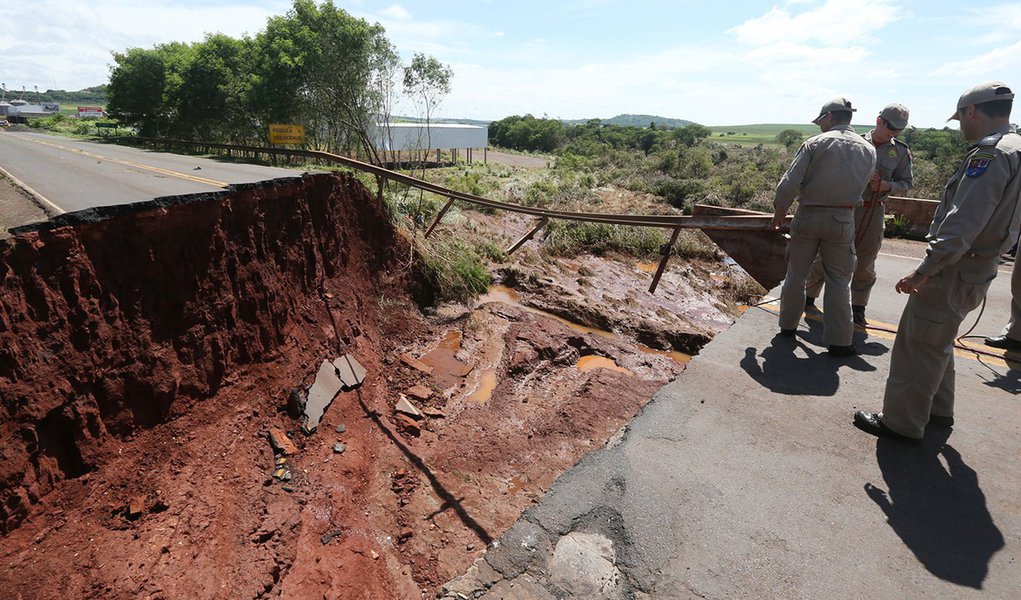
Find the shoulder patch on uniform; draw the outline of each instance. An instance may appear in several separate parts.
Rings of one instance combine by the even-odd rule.
[[[964,173],[969,177],[976,178],[982,175],[986,170],[991,162],[995,159],[995,154],[983,152],[978,152],[971,157]]]
[[[995,133],[985,137],[978,141],[975,145],[978,146],[995,146],[1005,134],[1001,133]]]

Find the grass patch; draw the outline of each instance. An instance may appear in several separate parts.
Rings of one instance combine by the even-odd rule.
[[[600,255],[613,252],[636,257],[646,257],[656,253],[663,244],[667,241],[662,229],[650,227],[638,227],[574,221],[563,221],[555,220],[547,224],[544,250],[553,255],[560,256],[572,256],[584,252]]]
[[[442,238],[434,240],[421,240],[418,245],[427,274],[436,293],[437,301],[454,301],[468,303],[478,296],[486,292],[493,282],[486,263],[473,246],[451,238]]]

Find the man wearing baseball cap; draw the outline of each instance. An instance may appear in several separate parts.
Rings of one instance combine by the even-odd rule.
[[[872,288],[876,281],[875,263],[881,247],[884,233],[885,201],[890,193],[901,193],[913,187],[912,159],[908,146],[896,138],[908,125],[909,110],[901,104],[893,103],[883,108],[876,120],[875,128],[864,135],[865,139],[875,147],[877,157],[875,170],[863,193],[863,205],[855,209],[855,231],[854,244],[857,261],[851,281],[851,307],[854,325],[863,328],[867,325],[865,310]],[[817,257],[807,283],[806,311],[813,307],[823,287],[824,275],[822,261]]]
[[[806,302],[805,284],[816,255],[820,255],[826,279],[824,325],[824,338],[830,356],[847,356],[858,354],[852,343],[853,329],[850,301],[850,281],[855,267],[854,238],[854,209],[862,204],[861,194],[873,172],[876,160],[876,150],[850,127],[853,109],[849,100],[840,96],[823,105],[818,116],[813,121],[823,132],[806,140],[799,149],[791,165],[777,186],[774,201],[773,228],[780,228],[793,201],[798,200],[798,208],[791,223],[787,254],[787,271],[781,292],[779,321],[780,335],[790,337],[795,336]]]
[[[947,428],[954,424],[954,382],[953,343],[964,317],[982,303],[989,286],[996,275],[999,256],[1017,240],[1021,221],[1021,136],[1011,130],[1009,121],[1014,93],[1006,84],[996,81],[975,86],[962,94],[950,119],[958,120],[965,139],[971,143],[964,160],[945,188],[927,237],[926,257],[895,285],[898,292],[910,294],[899,324],[891,356],[891,363],[881,414],[858,410],[854,415],[854,424],[867,433],[917,443],[922,439],[926,426]]]

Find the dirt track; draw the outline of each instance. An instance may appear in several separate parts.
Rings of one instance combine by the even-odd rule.
[[[0,239],[8,236],[7,228],[45,220],[48,216],[37,206],[18,188],[6,177],[0,174]]]

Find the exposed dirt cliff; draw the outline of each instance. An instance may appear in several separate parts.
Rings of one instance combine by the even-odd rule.
[[[8,531],[25,516],[27,508],[62,479],[80,477],[105,462],[106,440],[124,440],[186,411],[193,403],[212,397],[238,368],[279,358],[284,348],[302,348],[289,367],[300,374],[309,355],[337,345],[327,305],[342,314],[371,316],[376,290],[338,285],[345,277],[358,276],[363,285],[377,280],[372,274],[385,269],[393,237],[362,188],[353,181],[325,176],[310,176],[276,185],[239,187],[222,194],[169,198],[148,203],[72,214],[13,238],[0,251],[0,392],[6,409],[0,422],[0,487],[3,491],[2,528]],[[351,343],[366,329],[342,318],[337,331]]]

